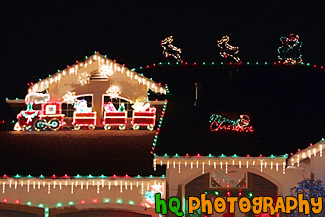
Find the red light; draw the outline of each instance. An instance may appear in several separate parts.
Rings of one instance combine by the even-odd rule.
[[[289,154],[292,156],[293,154],[294,153]]]
[[[93,198],[92,203],[97,203],[98,201],[98,199],[94,199]]]
[[[4,203],[7,203],[8,201],[7,197],[6,199],[5,197],[3,200]]]
[[[231,192],[229,190],[227,193],[227,196],[231,196]]]
[[[262,157],[262,155],[261,153],[259,157]]]
[[[125,64],[121,65],[124,67],[125,67]]]
[[[197,65],[196,61],[195,63],[194,61],[194,65]]]
[[[153,66],[156,66],[155,62],[154,64],[153,62]]]
[[[54,174],[53,173],[52,178],[56,178],[56,175]]]
[[[232,62],[228,63],[231,65],[232,65]]]
[[[67,65],[67,68],[69,68],[69,65]]]
[[[78,60],[76,60],[76,63],[78,63]]]
[[[85,204],[85,200],[83,200],[82,199],[81,204]]]
[[[147,65],[146,68],[149,68],[149,65]]]
[[[127,179],[129,177],[127,173],[125,176]]]
[[[18,204],[21,202],[19,200],[15,200],[15,203]]]
[[[323,69],[323,66],[319,67],[322,69]]]
[[[197,157],[200,157],[200,154],[197,154]]]
[[[115,173],[113,176],[113,178],[116,178],[117,177]]]
[[[250,155],[248,153],[246,157],[250,157]]]
[[[310,146],[313,146],[312,142],[311,144],[310,142]]]
[[[5,174],[4,173],[3,178],[7,178],[9,177]]]
[[[185,156],[188,157],[189,155],[187,152]]]
[[[314,68],[316,68],[316,65],[314,65]]]
[[[299,152],[302,150],[298,149],[298,153]]]
[[[114,59],[114,62],[116,62],[116,59]]]
[[[272,63],[275,65],[276,65],[276,62]]]
[[[186,65],[189,63],[185,62],[185,66]]]

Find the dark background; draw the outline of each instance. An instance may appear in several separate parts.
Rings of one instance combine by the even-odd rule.
[[[70,65],[98,51],[103,54],[130,68],[166,61],[162,55],[161,40],[170,35],[174,35],[174,45],[183,49],[182,58],[189,62],[200,62],[223,61],[219,56],[216,41],[226,34],[230,36],[230,44],[240,47],[240,56],[243,61],[275,62],[277,55],[276,49],[280,46],[279,38],[293,32],[299,34],[303,45],[303,61],[318,65],[324,65],[325,35],[324,29],[325,24],[323,4],[309,1],[130,1],[16,1],[2,4],[1,21],[1,71],[2,69],[0,102],[1,108],[0,119],[11,120],[15,115],[5,102],[5,98],[24,98],[28,88],[27,83],[34,82]],[[316,143],[323,135],[324,111],[320,109],[324,99],[324,94],[321,90],[323,78],[318,72],[314,74],[304,68],[284,74],[285,70],[274,69],[277,73],[273,74],[272,68],[261,69],[269,76],[269,80],[262,74],[254,77],[259,70],[246,69],[248,83],[231,83],[233,94],[219,94],[219,104],[207,111],[202,107],[194,111],[200,121],[200,113],[208,117],[216,109],[247,111],[253,112],[256,127],[267,133],[254,138],[250,151],[283,154],[291,151],[293,147],[303,147],[310,142]],[[178,69],[165,73],[168,68],[156,71],[155,81],[169,83],[171,92],[177,93],[176,85],[181,81],[185,82],[190,91],[194,90],[193,83],[201,80],[201,75],[196,68],[192,70],[190,79],[186,78],[187,69]],[[252,93],[265,93],[260,95],[250,94],[249,100],[237,100],[242,96],[235,91],[245,87]],[[265,88],[264,84],[275,87],[271,82],[283,80],[287,82],[281,82],[278,93]],[[185,96],[189,98],[181,109],[190,111],[195,108],[185,106],[189,101],[192,106],[193,92]],[[172,120],[172,114],[177,108],[177,104],[175,109],[169,107],[166,118],[168,124],[168,112]],[[276,117],[280,118],[288,116],[285,114],[293,114],[282,122],[272,120]],[[293,120],[302,125],[299,132],[291,128],[297,126]],[[271,101],[266,102],[264,96],[274,93]],[[278,150],[291,140],[290,148]],[[225,77],[227,82],[229,70],[221,70]],[[267,110],[278,111],[265,118]],[[247,149],[243,145],[240,153],[245,154]],[[196,152],[197,148],[194,144],[189,151]],[[176,137],[165,137],[162,131],[161,143],[167,138]],[[213,67],[208,73],[220,72]],[[150,71],[143,71],[146,76],[151,77]],[[290,128],[291,134],[286,134],[285,127]],[[201,94],[210,97],[207,89]],[[296,80],[295,73],[300,76],[296,83],[291,83]],[[210,80],[206,73],[202,80]],[[284,96],[282,89],[290,92]],[[276,131],[280,125],[284,128]],[[178,148],[185,151],[183,145]],[[167,152],[174,152],[171,147]],[[224,89],[228,87],[224,82]],[[302,88],[305,84],[309,88]],[[169,126],[176,126],[173,122]],[[264,146],[270,148],[262,150]],[[306,80],[305,75],[310,76]],[[179,145],[183,140],[179,139]],[[174,77],[179,70],[178,76]],[[206,120],[204,116],[202,123]],[[276,144],[277,148],[272,148]]]
[[[70,65],[97,51],[131,68],[164,60],[159,42],[167,36],[174,35],[174,45],[183,48],[183,59],[189,61],[206,61],[219,59],[216,41],[226,34],[230,35],[230,45],[240,46],[240,57],[245,61],[274,61],[277,55],[276,49],[280,44],[279,38],[293,32],[299,34],[303,43],[303,59],[314,64],[324,64],[325,36],[325,21],[323,13],[325,9],[323,4],[310,1],[172,1],[81,1],[8,1],[1,4],[1,68],[2,72],[1,85],[1,103],[6,98],[24,98],[27,88],[27,83],[34,82]]]

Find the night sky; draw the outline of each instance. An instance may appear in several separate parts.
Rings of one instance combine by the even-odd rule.
[[[131,68],[159,61],[164,61],[159,41],[170,35],[174,35],[174,45],[183,48],[183,59],[187,61],[203,61],[220,60],[217,47],[215,42],[227,33],[230,37],[230,45],[240,46],[240,57],[245,61],[272,61],[276,59],[276,50],[280,43],[279,38],[293,32],[299,34],[303,43],[303,59],[314,64],[324,64],[324,57],[325,43],[322,42],[325,37],[325,31],[321,31],[325,27],[324,6],[310,1],[255,1],[240,1],[242,3],[227,1],[117,1],[113,3],[109,1],[20,1],[8,2],[2,5],[1,22],[1,67],[2,71],[1,88],[1,101],[6,98],[25,97],[28,82],[34,82],[70,65],[97,51],[104,54],[120,63],[124,63]]]

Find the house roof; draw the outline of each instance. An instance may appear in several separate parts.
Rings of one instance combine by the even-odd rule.
[[[62,130],[58,131],[47,131],[39,132],[35,131],[31,132],[0,131],[0,137],[1,143],[0,148],[1,152],[1,156],[0,160],[1,170],[0,174],[6,174],[9,176],[13,176],[17,174],[25,176],[29,175],[36,176],[43,175],[48,177],[54,174],[59,177],[64,175],[73,176],[79,174],[82,176],[90,175],[97,176],[103,175],[108,176],[126,176],[135,176],[139,175],[144,176],[155,176],[164,174],[164,170],[160,168],[156,171],[153,170],[153,156],[150,152],[156,131],[140,130],[124,130],[126,131],[114,130],[107,131],[101,130],[97,130],[91,131],[87,130],[73,131]]]
[[[298,148],[304,148],[311,143],[315,144],[323,137],[325,114],[321,106],[321,100],[325,93],[323,82],[325,78],[324,68],[309,64],[299,65],[259,64],[246,63],[239,65],[235,64],[209,63],[202,64],[186,63],[181,64],[169,63],[163,63],[156,66],[141,67],[135,70],[159,79],[168,84],[170,94],[167,94],[168,104],[165,117],[155,147],[155,153],[159,156],[167,155],[192,156],[199,154],[203,156],[213,155],[218,157],[222,154],[229,156],[236,154],[240,156],[271,156],[283,155],[297,152]],[[223,112],[245,114],[251,114],[251,124],[254,128],[254,133],[238,133],[234,132],[228,133],[211,132],[209,120],[212,114],[218,114]],[[194,107],[195,95],[195,83],[200,83],[198,107]]]
[[[148,89],[156,93],[167,94],[166,87],[160,84],[153,81],[153,80],[146,77],[141,74],[131,70],[127,68],[124,64],[122,65],[110,59],[105,55],[102,55],[97,52],[96,53],[82,61],[76,61],[76,63],[62,70],[58,70],[55,74],[49,76],[49,77],[39,81],[30,86],[27,93],[36,92],[42,92],[46,90],[48,86],[54,84],[58,82],[65,76],[72,74],[82,76],[84,76],[79,73],[80,69],[89,67],[91,65],[95,65],[95,70],[91,71],[87,76],[91,77],[91,73],[98,73],[102,67],[107,68],[104,70],[109,70],[113,73],[120,73],[125,74],[128,78],[133,79],[137,79],[140,84],[146,85]]]

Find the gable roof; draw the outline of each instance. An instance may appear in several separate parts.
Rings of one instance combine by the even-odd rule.
[[[104,67],[108,70],[113,73],[118,73],[125,74],[128,78],[133,79],[137,79],[140,84],[146,85],[148,89],[154,92],[166,95],[167,93],[166,87],[161,85],[146,77],[141,74],[127,68],[124,64],[122,65],[106,57],[106,55],[102,55],[97,52],[83,61],[76,61],[76,63],[62,70],[58,70],[58,72],[42,80],[41,80],[29,87],[28,93],[42,92],[49,88],[49,86],[58,82],[65,76],[75,74],[73,75],[85,76],[79,71],[83,68],[87,68],[91,65],[94,66],[96,70],[92,70],[87,76],[88,76],[101,70],[102,67]]]

